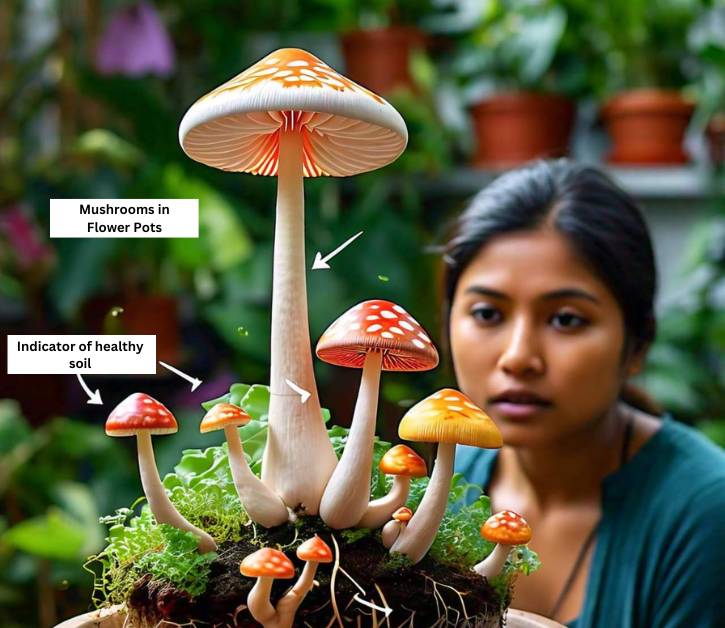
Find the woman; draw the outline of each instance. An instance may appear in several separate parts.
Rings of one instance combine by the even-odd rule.
[[[500,428],[506,445],[498,452],[459,447],[456,468],[490,495],[493,510],[510,509],[523,514],[535,531],[530,546],[542,558],[541,570],[517,581],[512,605],[578,627],[725,627],[725,454],[696,431],[632,404],[627,379],[639,371],[655,332],[654,305],[656,274],[651,243],[644,221],[632,200],[599,171],[562,160],[538,163],[503,175],[480,193],[460,217],[445,252],[445,308],[453,366],[460,389],[488,411]]]

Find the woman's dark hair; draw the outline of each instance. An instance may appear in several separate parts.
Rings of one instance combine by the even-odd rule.
[[[506,233],[535,230],[542,227],[553,228],[564,236],[580,256],[611,291],[622,310],[625,329],[625,351],[637,351],[645,347],[655,338],[654,302],[656,290],[656,271],[652,244],[647,227],[634,200],[599,170],[562,159],[536,162],[502,175],[476,195],[455,223],[452,234],[444,248],[443,289],[444,338],[448,338],[450,308],[460,276],[470,262],[485,244],[495,237]]]

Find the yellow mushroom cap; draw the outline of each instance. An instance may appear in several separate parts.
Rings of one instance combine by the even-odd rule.
[[[333,558],[332,552],[330,548],[319,536],[316,535],[301,544],[298,548],[296,553],[298,558],[304,561],[308,562],[327,563],[332,562]]]
[[[424,459],[408,446],[400,444],[393,447],[386,452],[380,461],[379,468],[383,473],[390,475],[396,475],[412,477],[423,477],[427,475],[427,467]]]
[[[203,418],[200,424],[200,432],[204,433],[221,429],[228,427],[245,425],[252,419],[247,412],[241,408],[233,404],[227,403],[217,403],[209,410]]]
[[[489,517],[480,529],[480,535],[486,540],[504,545],[518,545],[528,543],[532,535],[531,527],[523,517],[514,511],[504,510]]]
[[[484,448],[500,448],[503,443],[500,431],[491,418],[462,393],[453,389],[443,389],[426,398],[408,410],[399,425],[399,438],[411,441],[464,444]]]
[[[294,565],[284,553],[278,550],[271,548],[262,548],[244,558],[240,565],[240,570],[241,574],[249,577],[269,577],[283,579],[289,579],[294,577],[295,573]]]

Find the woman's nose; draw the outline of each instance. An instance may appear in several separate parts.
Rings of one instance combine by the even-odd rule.
[[[507,374],[521,377],[541,374],[544,370],[544,361],[536,341],[535,334],[530,325],[525,321],[519,321],[513,325],[507,337],[500,357],[498,366]]]

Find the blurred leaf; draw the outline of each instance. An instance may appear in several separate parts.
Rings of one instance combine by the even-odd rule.
[[[103,547],[103,531],[98,522],[99,515],[95,500],[87,485],[75,482],[61,482],[55,488],[55,493],[59,506],[82,526],[82,530],[85,540],[82,550],[82,555],[88,555]]]
[[[50,508],[46,515],[26,520],[14,526],[3,534],[0,540],[20,550],[39,557],[55,560],[70,561],[76,561],[81,559],[82,555],[81,551],[85,543],[84,532],[76,521],[57,508]]]
[[[143,158],[143,154],[134,145],[107,129],[93,129],[81,134],[72,145],[70,151],[71,155],[91,158],[108,164],[115,167],[130,167],[138,165]]]

